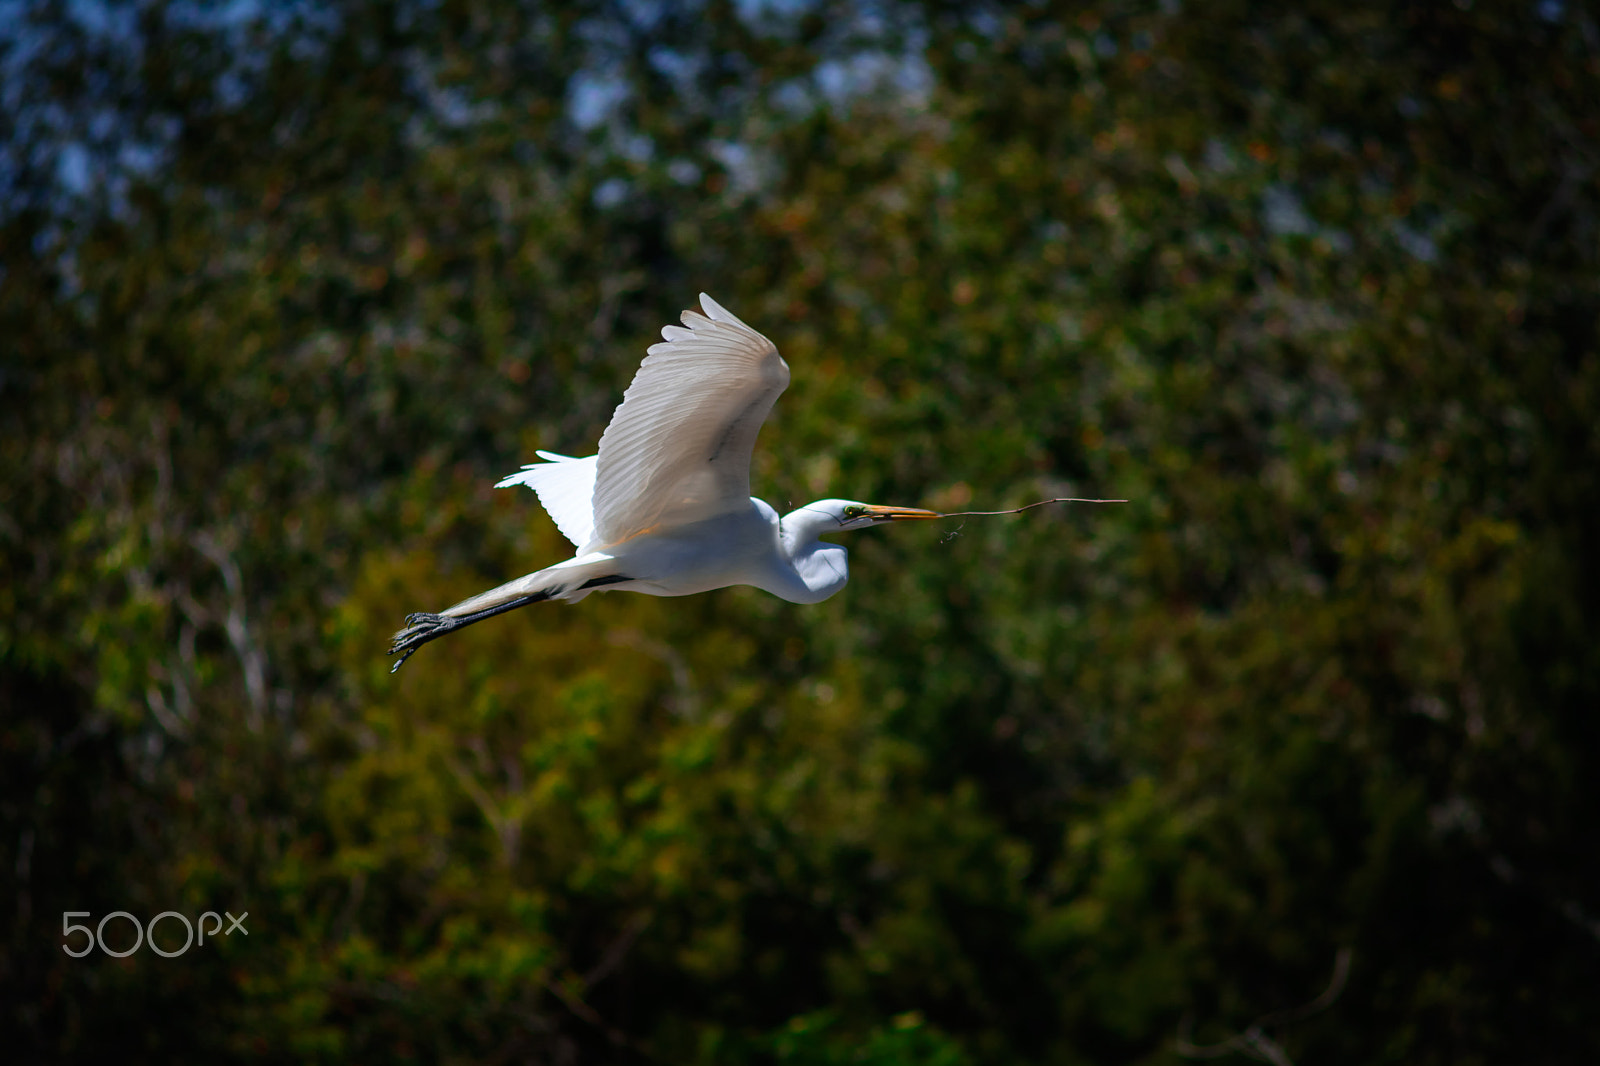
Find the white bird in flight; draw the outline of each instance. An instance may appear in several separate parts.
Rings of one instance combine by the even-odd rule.
[[[663,342],[652,345],[599,442],[598,455],[577,459],[539,450],[543,460],[501,480],[496,487],[527,484],[577,552],[573,558],[486,591],[438,613],[413,613],[393,639],[394,671],[425,643],[492,616],[548,599],[576,602],[596,589],[633,591],[660,596],[683,596],[739,584],[754,586],[794,603],[813,604],[836,594],[848,581],[847,549],[818,537],[888,522],[940,518],[939,512],[834,499],[814,501],[780,518],[773,507],[750,495],[749,472],[754,439],[791,376],[774,343],[702,293],[702,312],[684,311],[681,325],[663,327]]]

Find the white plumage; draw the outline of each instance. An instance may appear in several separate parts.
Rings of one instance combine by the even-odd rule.
[[[937,512],[829,499],[811,503],[780,519],[772,507],[749,495],[749,468],[754,442],[772,406],[789,382],[789,369],[772,342],[702,293],[702,312],[684,311],[681,325],[662,328],[663,342],[652,345],[601,439],[597,455],[579,459],[539,450],[543,460],[499,481],[497,488],[527,484],[576,550],[575,557],[463,601],[439,614],[412,614],[394,640],[395,670],[422,644],[496,614],[547,599],[578,600],[599,588],[667,596],[686,595],[735,584],[750,584],[797,603],[819,602],[844,587],[848,574],[845,548],[816,539],[821,535],[894,520],[935,518]]]
[[[563,535],[577,548],[583,549],[592,540],[594,525],[592,501],[599,457],[575,458],[541,450],[535,452],[547,462],[525,465],[519,473],[509,475],[496,484],[496,489],[525,484],[534,489],[542,505]]]
[[[774,403],[790,382],[789,368],[771,342],[702,293],[704,315],[686,310],[681,318],[687,328],[668,325],[661,330],[665,341],[652,345],[599,443],[599,471],[593,500],[594,526],[600,543],[616,543],[657,525],[681,525],[744,508],[749,497],[749,468],[755,439]]]

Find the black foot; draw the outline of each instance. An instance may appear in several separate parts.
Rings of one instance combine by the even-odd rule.
[[[426,643],[450,632],[461,624],[460,620],[433,613],[413,613],[406,616],[407,627],[394,635],[392,646],[388,654],[400,656],[391,667],[391,673],[397,671],[416,650]]]

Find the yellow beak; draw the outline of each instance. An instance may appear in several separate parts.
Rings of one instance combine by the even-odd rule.
[[[869,505],[865,509],[867,515],[878,521],[913,520],[923,520],[941,517],[938,512],[922,509],[881,505]]]

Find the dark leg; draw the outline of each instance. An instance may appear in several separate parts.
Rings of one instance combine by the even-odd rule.
[[[526,605],[543,601],[561,593],[564,589],[557,587],[514,600],[470,614],[458,616],[428,613],[413,613],[406,617],[407,628],[397,633],[389,654],[401,656],[391,667],[391,673],[397,671],[414,652],[424,644],[463,627]]]
[[[453,616],[447,614],[413,613],[406,617],[407,628],[397,633],[389,654],[401,656],[391,667],[392,674],[422,645],[463,627],[508,611],[555,597],[566,591],[566,586],[557,586],[465,615]],[[607,575],[588,580],[578,589],[589,589],[634,580],[626,575]]]

